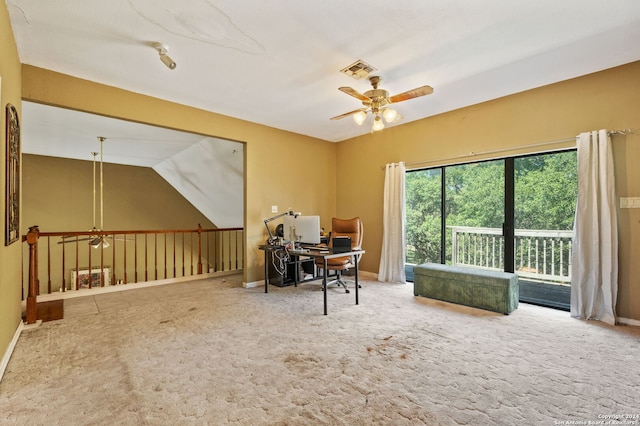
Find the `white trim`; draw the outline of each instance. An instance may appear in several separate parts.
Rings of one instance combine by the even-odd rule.
[[[186,276],[152,281],[115,285],[103,287],[98,287],[60,292],[56,292],[49,294],[40,295],[36,298],[38,302],[43,302],[64,299],[68,299],[87,296],[92,296],[102,294],[129,290],[168,284],[212,278],[227,276],[239,273],[240,270],[227,271]],[[24,310],[24,301],[23,308]]]
[[[640,320],[631,319],[627,318],[618,317],[617,319],[617,323],[620,324],[630,325],[633,326],[640,326]]]
[[[378,274],[371,272],[364,271],[358,270],[359,278],[364,278],[370,280],[377,281]],[[251,282],[243,282],[243,287],[246,288],[251,288],[260,287],[264,286],[264,279],[259,280]]]
[[[243,282],[243,287],[246,288],[252,288],[257,287],[264,286],[264,281],[263,279],[261,280],[250,282]]]
[[[17,328],[13,338],[8,347],[4,355],[0,364],[0,381],[1,381],[14,349],[25,325],[22,321],[20,321]]]

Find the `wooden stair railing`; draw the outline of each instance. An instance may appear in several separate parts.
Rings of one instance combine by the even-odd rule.
[[[39,284],[37,270],[38,265],[37,262],[38,257],[37,252],[38,247],[37,246],[39,235],[39,230],[37,225],[29,228],[29,231],[27,235],[23,237],[23,241],[27,241],[29,248],[29,254],[28,295],[26,301],[26,320],[27,324],[32,324],[36,322],[36,303]]]
[[[230,271],[244,268],[244,228],[223,228],[205,229],[199,224],[196,229],[180,230],[152,230],[41,232],[37,226],[32,226],[22,240],[28,244],[28,259],[24,265],[28,270],[28,282],[26,302],[27,311],[26,322],[30,324],[36,321],[36,298],[41,293],[63,292],[89,288],[182,277],[210,272]],[[39,277],[44,274],[47,278],[41,289]]]

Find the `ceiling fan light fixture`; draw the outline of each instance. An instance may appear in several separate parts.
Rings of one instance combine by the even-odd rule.
[[[360,111],[354,114],[353,115],[353,119],[357,125],[362,125],[366,119],[366,112],[364,111]]]
[[[387,123],[391,123],[395,121],[397,119],[398,115],[397,111],[391,108],[385,108],[382,113],[382,114],[384,118]]]
[[[383,121],[379,115],[376,115],[373,123],[372,130],[373,131],[378,131],[383,130],[385,126]]]
[[[109,243],[105,238],[100,236],[96,236],[91,239],[89,243],[91,247],[96,249],[101,247],[100,246],[104,248],[108,248],[109,247]]]

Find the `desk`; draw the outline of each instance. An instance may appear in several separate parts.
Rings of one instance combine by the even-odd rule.
[[[288,251],[291,256],[304,256],[311,257],[315,259],[319,258],[323,260],[323,275],[322,288],[324,295],[324,315],[327,315],[327,277],[328,279],[327,262],[328,259],[350,256],[358,256],[364,254],[365,250],[353,250],[346,252],[333,252],[332,249],[328,248],[325,250],[290,250]],[[273,252],[279,250],[283,250],[281,246],[261,245],[257,248],[265,252],[265,293],[268,293],[268,260],[269,252]],[[359,297],[358,290],[359,286],[358,275],[358,262],[354,262],[355,280],[355,304],[359,305]]]

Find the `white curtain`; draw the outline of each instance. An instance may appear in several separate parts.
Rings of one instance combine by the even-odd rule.
[[[618,280],[618,247],[617,218],[614,175],[611,141],[606,130],[580,133],[577,140],[578,168],[578,195],[574,228],[571,276],[571,316],[583,319],[595,319],[611,324],[616,322],[616,307]]]
[[[405,236],[404,232],[405,226],[405,162],[391,163],[386,165],[384,192],[383,232],[381,256],[378,277],[378,281],[406,283],[406,279],[404,266],[405,258]]]

